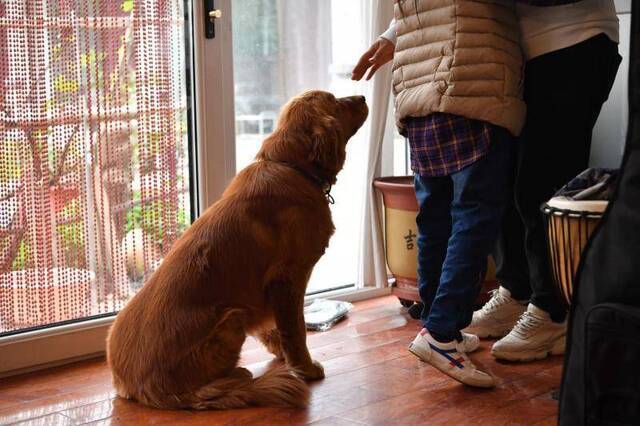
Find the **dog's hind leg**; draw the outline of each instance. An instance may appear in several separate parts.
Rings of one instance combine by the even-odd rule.
[[[217,371],[214,375],[223,374],[229,374],[237,365],[240,356],[240,352],[246,338],[245,311],[238,309],[229,309],[220,315],[220,318],[202,346],[202,362],[215,367]]]
[[[302,407],[308,405],[308,388],[304,382],[291,374],[286,366],[277,367],[254,379],[249,371],[243,368],[237,367],[240,351],[246,336],[245,332],[244,313],[239,310],[225,313],[214,329],[203,349],[203,354],[209,352],[209,356],[217,366],[218,371],[224,368],[225,374],[216,376],[213,380],[188,396],[188,407],[196,409],[224,409],[239,408],[251,406],[267,406]]]
[[[185,314],[185,318],[178,317],[177,322],[182,324],[179,332],[192,337],[184,339],[190,344],[175,345],[171,364],[156,361],[145,381],[139,380],[135,393],[131,397],[156,408],[187,408],[200,399],[196,394],[199,389],[218,379],[252,379],[249,371],[236,371],[241,349],[246,337],[244,321],[245,315],[244,311],[237,309],[227,309],[222,311],[214,309],[204,315],[193,312]],[[194,336],[196,330],[202,333],[199,337]]]

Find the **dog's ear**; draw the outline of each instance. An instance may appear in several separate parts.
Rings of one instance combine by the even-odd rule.
[[[336,176],[342,167],[345,159],[345,145],[342,134],[342,129],[340,121],[327,112],[334,107],[312,92],[293,98],[284,108],[279,118],[276,130],[263,142],[262,147],[255,158],[262,159],[276,159],[297,164],[309,163],[320,173],[321,177],[333,185]]]
[[[337,119],[329,115],[317,116],[312,122],[310,135],[311,141],[309,159],[316,168],[324,173],[326,177],[332,180],[343,165],[345,154],[341,141],[341,130],[340,125]]]
[[[277,126],[273,133],[264,140],[260,149],[256,156],[257,159],[267,159],[284,161],[296,163],[296,159],[304,161],[307,155],[308,148],[311,132],[309,127],[314,119],[314,115],[315,109],[312,109],[308,103],[303,101],[299,96],[289,101],[283,108],[278,118]],[[301,140],[305,143],[295,143]]]

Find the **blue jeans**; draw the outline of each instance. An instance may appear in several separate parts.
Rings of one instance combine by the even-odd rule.
[[[512,165],[515,142],[506,130],[496,127],[489,153],[471,165],[449,176],[431,177],[416,175],[414,181],[419,210],[417,218],[418,234],[418,280],[419,292],[424,305],[421,319],[427,330],[439,340],[450,341],[460,336],[460,330],[468,326],[472,318],[474,302],[481,288],[486,268],[487,258],[495,246],[508,193],[508,173]]]

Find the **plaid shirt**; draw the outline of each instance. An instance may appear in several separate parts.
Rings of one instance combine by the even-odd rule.
[[[459,171],[487,154],[493,134],[493,124],[487,122],[469,119],[464,117],[445,113],[435,112],[423,117],[408,117],[404,119],[406,134],[409,140],[411,156],[411,167],[414,173],[428,177],[446,176]]]

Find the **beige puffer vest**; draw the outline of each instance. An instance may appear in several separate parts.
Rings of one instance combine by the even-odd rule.
[[[519,28],[512,0],[401,0],[395,3],[396,32],[397,36],[393,67],[393,89],[395,96],[397,126],[402,130],[402,118],[409,116],[425,116],[433,112],[444,112],[493,123],[507,129],[514,135],[519,135],[524,123],[526,108],[521,96],[522,68],[523,61],[519,40]]]

